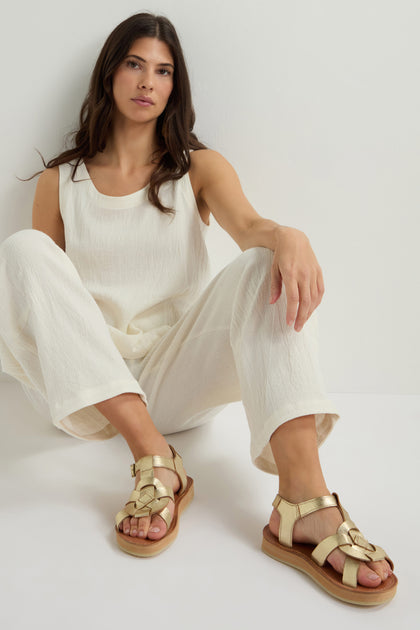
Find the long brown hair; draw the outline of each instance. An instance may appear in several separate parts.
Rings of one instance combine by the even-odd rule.
[[[192,130],[195,122],[195,114],[192,102],[190,83],[181,45],[174,27],[167,17],[144,12],[131,16],[119,24],[107,38],[96,62],[90,81],[88,92],[82,105],[79,117],[79,129],[69,133],[74,136],[73,147],[64,151],[47,163],[39,151],[45,168],[51,168],[76,159],[72,173],[73,182],[76,170],[82,160],[94,157],[96,153],[104,150],[112,122],[114,107],[112,91],[112,78],[114,72],[126,56],[133,42],[140,37],[154,37],[167,44],[173,56],[175,68],[174,72],[173,87],[166,108],[158,118],[156,126],[158,148],[152,156],[152,162],[158,165],[151,176],[147,199],[162,212],[175,213],[174,209],[162,205],[158,196],[159,187],[167,181],[180,179],[191,168],[189,149],[207,149]],[[44,171],[38,171],[30,179]]]

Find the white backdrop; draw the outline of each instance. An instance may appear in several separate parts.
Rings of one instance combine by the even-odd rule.
[[[414,0],[329,0],[289,2],[282,0],[214,0],[203,3],[196,0],[149,1],[144,5],[128,0],[104,4],[100,0],[63,2],[52,0],[25,1],[9,5],[7,18],[2,18],[0,43],[2,71],[0,178],[0,241],[17,230],[31,226],[32,201],[37,178],[26,184],[16,180],[43,168],[35,146],[49,159],[62,150],[64,134],[75,127],[94,63],[106,37],[118,23],[133,13],[149,11],[167,16],[177,28],[189,70],[197,119],[195,130],[204,143],[223,154],[237,170],[245,193],[258,213],[281,224],[299,228],[307,234],[323,270],[326,292],[319,308],[321,357],[328,392],[419,394],[420,356],[418,325],[420,320],[418,236],[419,226],[419,59],[418,26],[420,19],[420,4]],[[211,217],[212,227],[208,236],[214,274],[242,251]]]

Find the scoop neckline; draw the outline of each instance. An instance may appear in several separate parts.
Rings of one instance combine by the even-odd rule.
[[[134,202],[136,202],[143,198],[150,185],[150,183],[138,190],[127,195],[115,196],[111,196],[100,192],[95,186],[84,161],[82,160],[80,164],[88,181],[88,185],[95,196],[109,207],[126,207]]]

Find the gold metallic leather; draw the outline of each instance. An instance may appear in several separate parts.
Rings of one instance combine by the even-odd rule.
[[[382,548],[369,543],[350,518],[348,513],[341,505],[337,492],[330,495],[326,495],[296,504],[289,502],[277,494],[272,504],[280,514],[279,542],[288,547],[293,547],[292,539],[294,525],[297,520],[310,513],[326,507],[335,506],[339,509],[344,520],[337,529],[336,533],[323,539],[313,550],[312,557],[319,566],[324,566],[328,556],[334,549],[338,548],[346,554],[342,578],[342,583],[353,587],[357,587],[357,574],[360,561],[373,561],[385,559],[390,563],[392,570],[394,567],[393,562]]]
[[[122,520],[128,517],[134,517],[138,518],[148,516],[158,513],[164,519],[168,530],[172,520],[172,516],[166,506],[170,499],[174,500],[174,494],[172,489],[167,487],[157,478],[153,474],[153,467],[164,467],[173,470],[178,476],[180,480],[180,487],[179,492],[182,493],[187,485],[187,480],[183,465],[182,458],[170,444],[169,446],[173,454],[172,459],[157,455],[147,455],[142,457],[130,466],[132,477],[135,477],[137,472],[140,471],[140,478],[136,487],[132,492],[129,500],[125,505],[125,507],[116,514],[115,521],[118,528]]]
[[[324,507],[336,506],[336,500],[330,495],[315,498],[296,504],[289,502],[277,494],[272,504],[277,510],[280,516],[279,542],[285,546],[292,547],[292,537],[294,524],[298,519]]]

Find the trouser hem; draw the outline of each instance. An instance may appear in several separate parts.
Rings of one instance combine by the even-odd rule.
[[[272,452],[270,444],[270,439],[275,430],[284,423],[295,418],[311,414],[315,414],[315,421],[318,447],[323,443],[332,430],[336,422],[340,417],[338,411],[331,401],[323,399],[307,401],[298,404],[288,405],[272,414],[264,423],[262,428],[258,435],[251,441],[250,452],[252,463],[259,469],[270,474],[279,475]]]
[[[82,391],[70,401],[51,411],[52,420],[54,425],[61,427],[60,421],[80,409],[97,403],[115,396],[119,394],[131,392],[139,394],[145,404],[148,402],[139,384],[133,379],[125,379],[109,383],[100,385],[94,388],[90,388]]]

